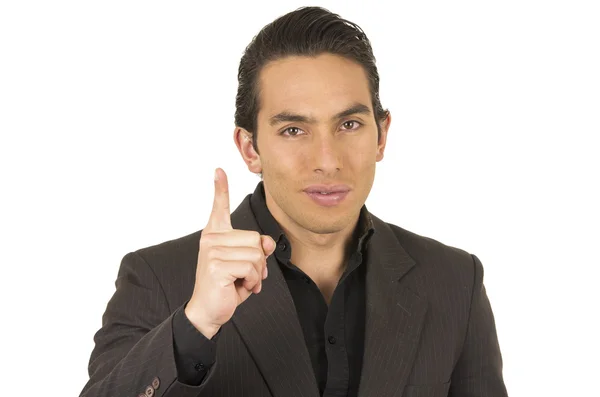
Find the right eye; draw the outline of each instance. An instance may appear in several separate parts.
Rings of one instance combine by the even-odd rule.
[[[279,133],[279,135],[283,135],[287,132],[288,134],[285,136],[293,137],[297,136],[299,131],[303,131],[300,128],[296,127],[287,127]]]

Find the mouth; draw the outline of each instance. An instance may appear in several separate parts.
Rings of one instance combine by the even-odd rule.
[[[321,184],[319,185],[312,185],[304,189],[305,192],[310,193],[330,194],[333,193],[343,193],[347,192],[351,190],[349,186],[341,184],[332,185],[334,184],[327,185]]]
[[[314,185],[305,189],[304,193],[308,195],[315,203],[321,206],[328,207],[337,206],[346,199],[351,189],[345,185]]]

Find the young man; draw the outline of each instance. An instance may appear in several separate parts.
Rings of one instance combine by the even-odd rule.
[[[364,204],[372,186],[377,162],[383,158],[391,116],[379,103],[379,78],[369,41],[359,27],[323,9],[312,7],[291,12],[266,26],[249,45],[240,63],[234,140],[250,172],[262,174],[262,181],[231,214],[227,178],[222,169],[216,169],[214,204],[208,225],[198,233],[126,254],[120,266],[116,292],[108,304],[89,364],[90,379],[81,396],[369,396],[507,396],[493,314],[484,288],[482,264],[476,256],[384,222],[368,212]]]

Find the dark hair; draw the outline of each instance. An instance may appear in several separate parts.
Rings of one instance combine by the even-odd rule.
[[[315,56],[325,53],[340,55],[356,62],[364,68],[368,77],[371,99],[378,131],[378,140],[381,134],[379,122],[387,117],[389,111],[382,108],[379,97],[379,77],[370,43],[366,35],[359,26],[323,8],[317,7],[302,7],[278,18],[266,26],[257,34],[246,48],[240,62],[238,73],[238,89],[236,99],[235,124],[252,133],[253,146],[257,154],[257,115],[260,107],[258,81],[260,71],[268,62],[289,56]]]

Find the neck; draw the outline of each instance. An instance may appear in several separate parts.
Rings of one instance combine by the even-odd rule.
[[[267,207],[284,232],[291,245],[292,251],[291,262],[306,273],[319,277],[337,277],[344,271],[347,258],[350,252],[360,214],[356,214],[355,218],[344,228],[333,233],[322,234],[314,232],[303,227],[289,217],[275,205],[269,202],[271,197],[267,197]]]
[[[352,240],[353,231],[358,221],[354,221],[350,230],[345,230],[335,233],[324,235],[314,233],[301,229],[299,230],[294,227],[281,226],[290,242],[292,249],[291,262],[306,272],[316,273],[324,275],[334,275],[341,274],[345,268],[346,261]]]

